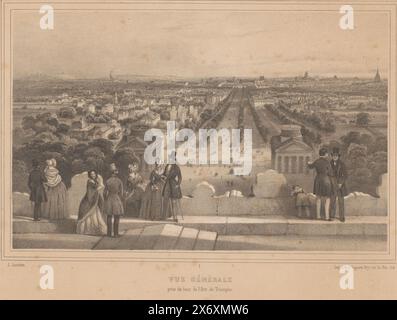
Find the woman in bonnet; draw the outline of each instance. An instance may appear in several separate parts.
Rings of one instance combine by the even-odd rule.
[[[56,159],[51,159],[46,161],[46,168],[44,169],[44,173],[46,180],[45,185],[47,196],[48,201],[42,204],[43,208],[42,207],[43,218],[51,220],[58,220],[67,218],[67,191],[65,186],[59,173],[59,171],[56,167]]]
[[[76,232],[79,234],[96,235],[102,235],[106,234],[106,230],[107,226],[104,217],[103,211],[104,203],[103,192],[104,188],[103,179],[95,170],[90,170],[88,173],[88,178],[87,182],[86,193],[80,203],[78,217]]]

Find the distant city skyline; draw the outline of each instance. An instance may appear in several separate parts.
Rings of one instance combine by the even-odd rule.
[[[13,19],[13,54],[14,78],[21,78],[33,74],[82,79],[106,78],[112,70],[114,75],[137,75],[149,77],[205,78],[214,77],[263,77],[268,78],[302,76],[306,70],[311,76],[330,77],[358,77],[373,78],[378,67],[383,79],[388,77],[389,19],[385,12],[355,12],[355,29],[346,31],[339,28],[340,12],[152,12],[130,12],[55,12],[55,30],[43,31],[38,27],[39,13],[30,11],[15,13]]]

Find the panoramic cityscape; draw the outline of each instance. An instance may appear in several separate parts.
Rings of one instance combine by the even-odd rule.
[[[154,127],[166,131],[168,121],[175,121],[178,129],[189,128],[196,132],[200,129],[252,129],[252,172],[247,176],[232,175],[233,164],[225,164],[198,166],[188,164],[180,167],[183,178],[181,188],[184,198],[193,197],[198,185],[204,181],[214,188],[214,196],[255,197],[254,186],[257,181],[257,175],[271,169],[285,175],[287,186],[299,185],[307,192],[311,192],[314,177],[307,167],[307,162],[315,158],[320,148],[339,148],[343,158],[347,165],[349,192],[362,192],[377,198],[382,175],[387,172],[387,81],[376,71],[372,79],[349,78],[323,78],[304,72],[299,76],[291,78],[213,78],[185,81],[126,79],[110,73],[108,79],[86,80],[68,80],[47,78],[42,75],[15,80],[13,116],[14,121],[13,138],[14,151],[13,168],[13,192],[29,193],[27,181],[33,157],[44,163],[46,159],[55,158],[59,172],[67,189],[72,188],[72,177],[94,169],[105,178],[109,176],[112,162],[119,168],[121,179],[126,187],[130,163],[137,163],[142,180],[139,184],[142,197],[152,169],[144,160],[144,152],[149,143],[143,140],[145,132]],[[200,209],[189,208],[183,215],[200,214]],[[139,218],[140,208],[128,214],[132,218]],[[221,140],[218,147],[221,153],[222,144]],[[78,212],[69,212],[70,217]],[[288,214],[295,216],[295,210]],[[241,216],[249,213],[242,211]],[[272,207],[272,214],[277,214]]]
[[[339,26],[339,12],[327,11],[317,14],[306,12],[134,12],[124,11],[108,13],[87,11],[83,13],[57,12],[55,28],[43,31],[37,24],[37,15],[21,11],[14,16],[12,105],[13,245],[15,249],[162,250],[359,251],[385,251],[388,243],[388,168],[389,62],[388,21],[382,12],[358,12],[355,17],[361,24],[353,30],[346,31]],[[173,163],[197,146],[190,140],[179,140],[174,151],[171,139],[166,142],[167,158],[156,154],[149,163],[145,155],[157,141],[144,138],[153,129],[165,136],[174,125],[177,133],[189,132],[194,138],[206,131],[204,151],[194,155],[196,161]]]

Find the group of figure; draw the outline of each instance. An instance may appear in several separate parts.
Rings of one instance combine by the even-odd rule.
[[[175,164],[168,164],[164,167],[156,162],[155,167],[150,176],[150,180],[143,193],[141,192],[142,178],[138,171],[138,165],[135,163],[129,166],[129,174],[127,179],[126,188],[124,188],[123,183],[119,176],[119,171],[113,163],[111,166],[111,176],[104,184],[102,178],[95,170],[91,170],[88,175],[87,188],[86,194],[80,203],[78,216],[77,229],[77,233],[94,235],[106,233],[109,237],[118,237],[120,217],[127,213],[134,216],[149,220],[166,220],[170,218],[177,222],[177,217],[180,212],[179,200],[182,196],[180,186],[182,179],[181,172],[179,166]]]
[[[164,165],[156,163],[146,187],[142,188],[143,180],[139,172],[139,163],[133,163],[128,166],[128,175],[125,188],[119,175],[119,171],[114,163],[110,165],[111,176],[105,181],[96,170],[89,170],[86,188],[86,192],[79,205],[76,232],[80,234],[93,235],[106,235],[110,237],[118,237],[120,217],[125,215],[137,217],[148,220],[165,220],[172,218],[175,222],[180,212],[180,200],[182,196],[181,187],[182,177],[180,167],[176,164],[170,164]],[[34,204],[33,216],[35,221],[39,221],[41,217],[50,220],[57,220],[67,218],[68,214],[67,203],[67,191],[57,168],[55,159],[46,160],[46,168],[42,170],[38,161],[33,160],[33,169],[29,176],[30,199]]]
[[[313,192],[316,197],[316,215],[317,219],[322,219],[322,213],[324,210],[324,219],[330,221],[336,217],[336,207],[338,206],[339,219],[343,222],[345,221],[344,197],[348,194],[346,182],[348,176],[346,167],[344,163],[340,158],[341,156],[338,148],[333,148],[330,158],[327,148],[321,148],[319,151],[319,158],[312,162],[308,162],[308,167],[316,171],[314,182]],[[310,218],[310,199],[300,186],[294,186],[293,194],[295,197],[295,203],[298,210],[298,217],[305,217]]]
[[[34,205],[33,214],[34,221],[39,221],[41,217],[51,220],[58,220],[66,218],[68,214],[68,209],[67,190],[57,167],[57,163],[55,159],[50,159],[46,160],[44,169],[40,164],[35,158],[32,162],[32,170],[30,173],[28,181],[28,186],[30,190],[30,201],[32,201]]]
[[[176,221],[180,211],[181,187],[182,177],[180,167],[176,164],[161,165],[158,161],[150,175],[148,184],[143,188],[143,180],[139,172],[139,165],[135,162],[128,166],[129,171],[125,188],[119,176],[119,172],[115,164],[111,164],[111,176],[104,182],[102,176],[94,170],[89,170],[86,188],[86,193],[80,203],[77,224],[77,234],[97,235],[106,234],[110,237],[118,237],[120,217],[126,214],[148,220],[166,220],[170,218]],[[308,167],[316,171],[313,192],[316,197],[316,215],[318,220],[322,218],[322,211],[326,212],[323,219],[329,221],[335,218],[337,203],[339,210],[340,221],[345,222],[344,205],[344,197],[348,194],[346,185],[347,175],[346,166],[340,158],[339,148],[333,148],[330,158],[327,149],[321,148],[319,152],[319,158],[313,162],[308,162]],[[30,199],[34,204],[33,217],[36,222],[42,217],[51,220],[58,220],[66,218],[68,214],[67,190],[58,169],[56,159],[48,159],[43,170],[36,159],[32,161],[33,169],[29,176],[28,184],[30,191]],[[310,199],[300,186],[295,186],[293,192],[299,217],[305,217],[310,218]]]

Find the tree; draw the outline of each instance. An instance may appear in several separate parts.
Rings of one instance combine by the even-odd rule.
[[[86,162],[81,159],[76,159],[72,161],[72,169],[73,175],[81,173],[87,170],[87,168],[85,163]]]
[[[369,113],[361,112],[362,113],[358,113],[356,117],[356,124],[359,126],[366,126],[368,125],[370,121],[370,117]]]
[[[59,123],[60,122],[56,119],[58,118],[53,117],[49,117],[46,121],[47,124],[56,128],[58,127]]]
[[[160,114],[160,116],[161,120],[165,120],[166,121],[170,120],[170,113],[167,111],[162,111]]]
[[[102,151],[99,147],[89,147],[84,153],[84,158],[86,158],[86,159],[91,157],[94,158],[104,159],[105,157],[104,153]]]
[[[69,157],[74,159],[78,159],[82,160],[84,157],[84,152],[87,150],[88,146],[87,144],[83,143],[79,143],[69,149],[68,152]]]
[[[371,173],[370,169],[363,167],[365,168],[356,168],[349,171],[349,188],[352,190],[359,191],[367,193],[374,193],[374,189],[371,185]]]
[[[38,134],[37,133],[36,138],[43,141],[47,143],[56,142],[58,139],[59,138],[52,133],[50,132],[42,132]]]
[[[50,143],[46,145],[46,151],[52,152],[56,152],[59,154],[64,155],[68,152],[68,148],[67,145],[61,142],[57,142],[53,143]]]
[[[371,179],[374,185],[378,185],[380,176],[388,171],[388,157],[387,152],[381,151],[373,153],[369,156],[368,163],[368,168],[370,169],[371,173]]]
[[[32,129],[26,130],[25,130],[20,127],[15,127],[17,128],[13,129],[13,145],[21,145],[27,141],[29,140],[26,138],[31,138],[35,133]]]
[[[326,119],[323,125],[323,130],[327,131],[328,132],[335,132],[336,128],[335,124],[332,121],[332,120],[328,118],[329,119]]]
[[[91,141],[89,144],[90,147],[98,147],[104,154],[106,158],[113,157],[113,146],[112,142],[106,139],[101,138]]]
[[[78,140],[74,138],[69,137],[71,136],[61,134],[60,136],[59,134],[59,142],[61,142],[68,146],[70,146],[78,144]]]
[[[27,166],[24,161],[15,159],[13,160],[12,171],[12,189],[13,191],[24,192],[29,192],[29,189],[27,185],[28,181],[29,172]]]
[[[113,160],[115,163],[119,171],[120,176],[125,184],[128,176],[128,165],[134,162],[138,162],[139,164],[139,159],[135,154],[133,148],[127,147],[120,149],[114,154]]]
[[[367,150],[366,146],[361,145],[353,143],[349,146],[349,147],[347,151],[347,162],[348,168],[356,169],[357,168],[365,168],[367,165]]]
[[[84,108],[79,106],[80,107],[77,107],[75,108],[77,116],[78,115],[83,115]]]
[[[360,139],[360,144],[364,145],[368,148],[372,147],[371,146],[374,142],[374,140],[372,136],[368,134],[364,134],[366,133],[362,134],[361,134],[360,138],[359,141]]]
[[[388,144],[387,137],[383,136],[380,136],[376,138],[370,149],[370,152],[373,153],[380,151],[388,152]]]
[[[72,119],[74,118],[76,114],[76,110],[72,107],[64,107],[60,109],[59,113],[59,117],[64,118],[68,118]]]
[[[345,135],[340,138],[341,140],[344,144],[346,150],[350,145],[351,143],[360,144],[361,140],[360,139],[361,137],[359,132],[355,131],[351,131],[346,135]]]
[[[60,123],[57,128],[57,133],[60,134],[68,134],[69,130],[70,130],[70,126],[64,123]]]
[[[33,129],[36,119],[32,116],[24,116],[22,120],[22,128],[25,130],[29,129]]]

